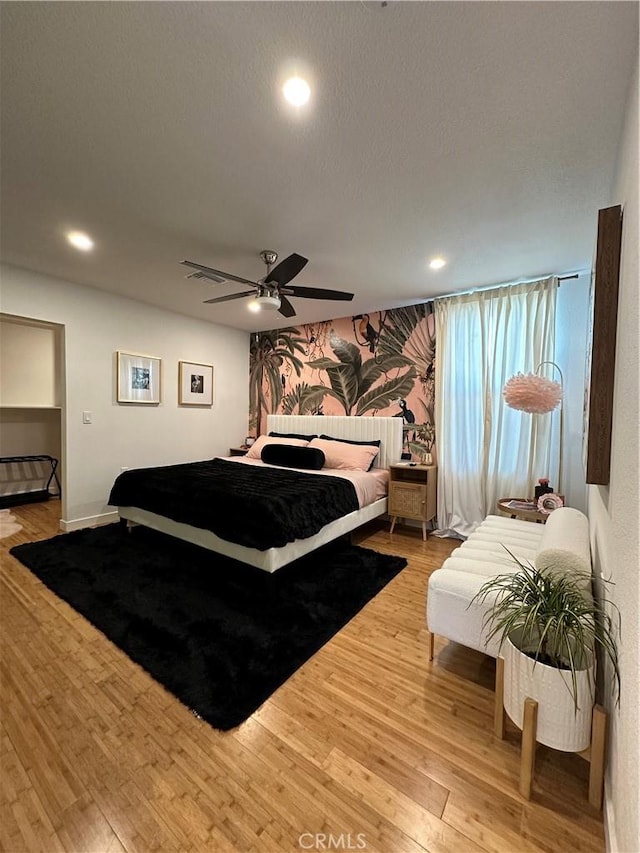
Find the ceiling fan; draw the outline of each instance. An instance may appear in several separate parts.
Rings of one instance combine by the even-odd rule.
[[[187,260],[179,262],[195,270],[186,278],[204,279],[218,283],[223,283],[229,280],[252,286],[252,290],[205,300],[204,304],[210,304],[228,301],[248,296],[254,296],[255,311],[264,308],[278,311],[286,318],[295,316],[296,312],[288,297],[348,301],[353,299],[354,293],[319,288],[295,286],[288,284],[303,268],[309,260],[294,252],[273,268],[279,256],[276,252],[269,250],[262,250],[260,256],[267,267],[267,274],[257,282]]]

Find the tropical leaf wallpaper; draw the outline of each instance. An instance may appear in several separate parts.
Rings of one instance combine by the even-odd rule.
[[[424,304],[259,333],[251,335],[250,364],[250,433],[255,436],[266,431],[266,414],[271,413],[307,415],[394,416],[404,419],[404,450],[412,453],[415,461],[426,461],[428,453],[435,459],[434,375],[435,371],[435,324],[431,304]]]

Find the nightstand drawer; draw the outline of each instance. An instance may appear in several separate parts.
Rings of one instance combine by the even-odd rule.
[[[399,482],[394,482],[390,490],[388,511],[390,515],[398,516],[408,518],[421,519],[425,517],[425,509],[427,493],[427,487],[423,485]]]

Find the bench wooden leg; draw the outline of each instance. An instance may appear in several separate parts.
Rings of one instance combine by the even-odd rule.
[[[429,661],[433,661],[434,657],[434,642],[435,638],[433,632],[428,632],[428,635]]]
[[[531,796],[531,792],[535,767],[538,702],[528,697],[524,704],[524,716],[522,733],[521,752],[520,787],[520,792],[522,796],[529,800]]]
[[[496,661],[495,701],[494,708],[494,733],[499,739],[504,739],[504,730],[505,728],[503,694],[504,690],[504,658],[498,657]]]

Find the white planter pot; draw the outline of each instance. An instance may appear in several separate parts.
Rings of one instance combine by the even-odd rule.
[[[536,741],[561,751],[576,752],[587,748],[590,744],[592,713],[594,701],[593,691],[595,662],[590,669],[577,672],[578,704],[579,709],[576,713],[572,692],[572,681],[570,672],[537,662],[521,652],[507,638],[502,649],[505,663],[504,672],[504,708],[509,717],[519,728],[523,728],[524,703],[526,698],[534,699],[538,704]]]

